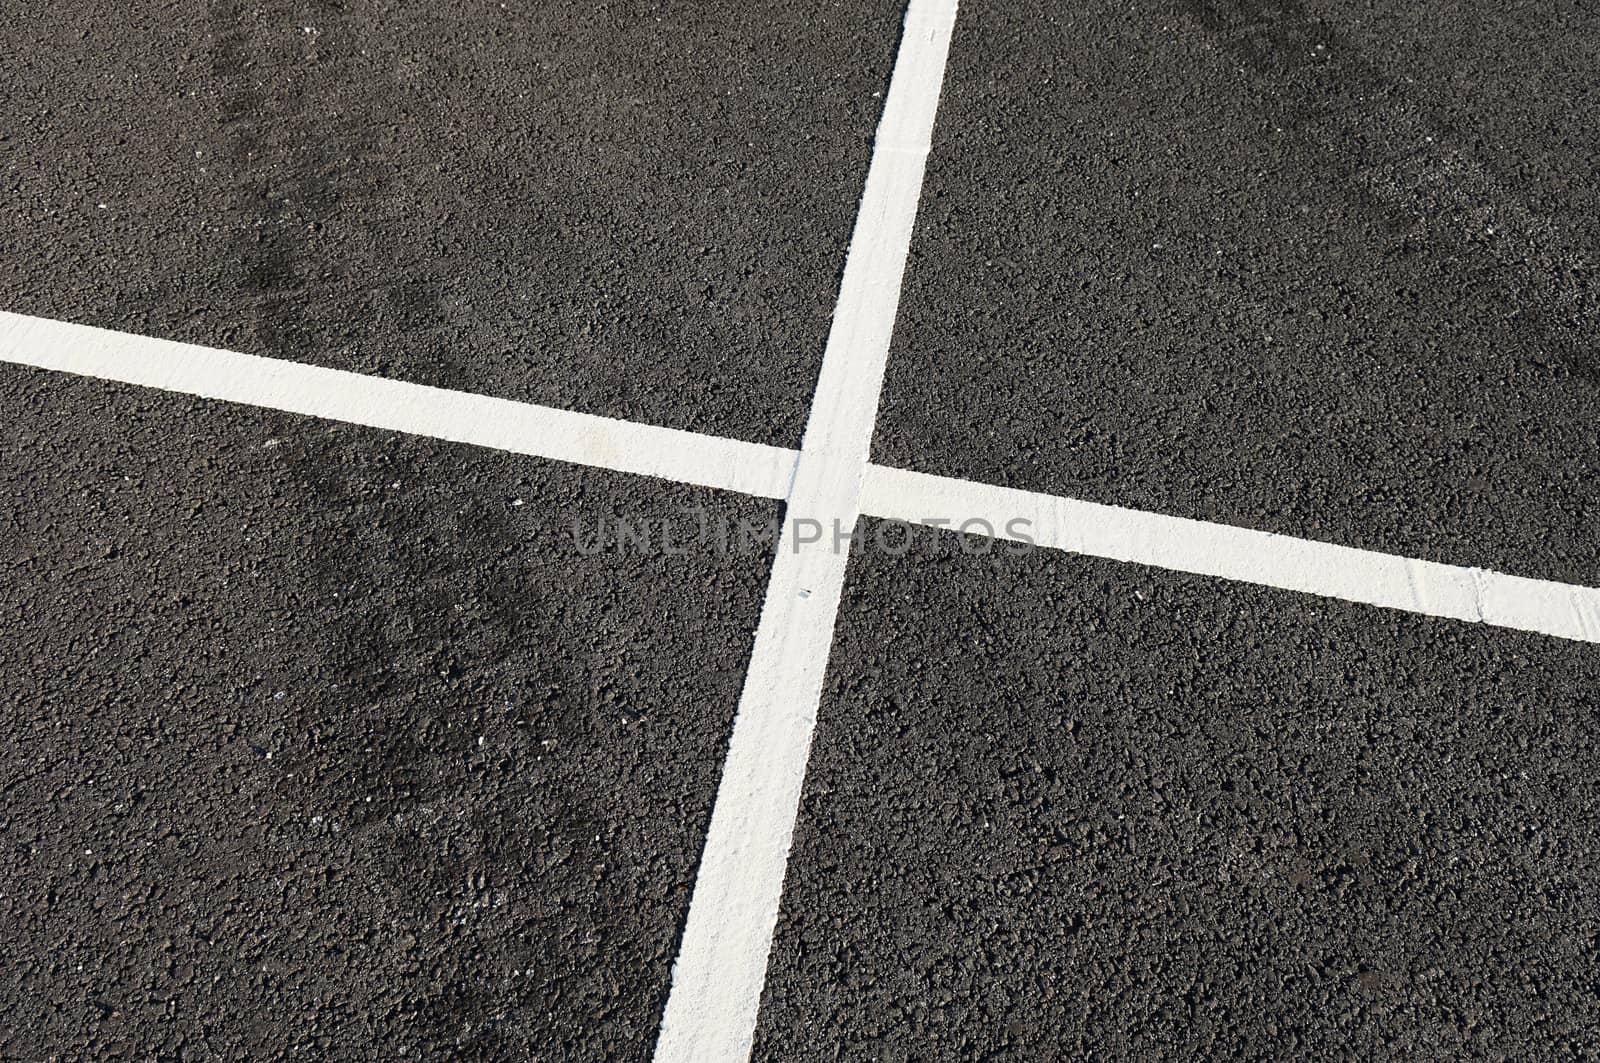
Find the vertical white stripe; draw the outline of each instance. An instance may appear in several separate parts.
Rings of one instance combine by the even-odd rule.
[[[848,554],[833,533],[848,535],[859,517],[859,498],[956,8],[954,0],[912,0],[875,144],[776,556],[654,1057],[663,1063],[721,1063],[748,1059]]]

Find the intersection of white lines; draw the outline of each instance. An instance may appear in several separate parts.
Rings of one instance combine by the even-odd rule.
[[[787,507],[657,1044],[658,1061],[743,1060],[749,1053],[848,556],[832,532],[866,516],[1029,540],[1039,546],[1447,618],[1600,643],[1600,590],[1421,560],[1270,533],[872,465],[867,457],[956,10],[955,0],[911,0],[802,445],[798,451],[14,314],[0,311],[0,361],[464,443],[778,500]]]

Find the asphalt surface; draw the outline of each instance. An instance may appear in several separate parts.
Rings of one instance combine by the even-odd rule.
[[[0,970],[0,1057],[7,1059],[642,1058],[653,1044],[769,565],[765,552],[694,547],[698,506],[727,519],[770,519],[774,506],[631,477],[1,366],[0,715],[8,755],[0,763],[0,906],[9,952]],[[645,553],[596,534],[616,518],[670,522],[683,554]]]
[[[854,557],[814,746],[761,1015],[757,1060],[1582,1058],[1600,1041],[1595,1001],[1600,954],[1600,657],[1594,647],[1044,551],[969,557],[955,535],[922,531],[904,558],[871,551]]]
[[[1,303],[6,309],[775,444],[797,445],[820,360],[902,12],[891,0],[803,5],[739,2],[574,5],[518,0],[423,6],[221,1],[194,8],[140,0],[128,4],[38,8],[17,22],[0,77]]]
[[[1600,359],[1597,355],[1600,131],[1600,11],[1566,2],[1483,5],[1220,0],[966,5],[959,20],[884,395],[873,457],[886,464],[1585,585],[1600,584]]]
[[[772,559],[728,527],[774,520],[782,506],[634,477],[0,364],[0,926],[0,1058],[647,1060],[654,1046]],[[756,1059],[1587,1058],[1600,1048],[1600,647],[1044,551],[1028,553],[921,530],[905,557],[869,547],[851,560],[757,1033]],[[957,23],[873,447],[883,464],[1600,587],[1600,182],[1600,12],[1570,0],[1483,4],[1250,0],[972,1]],[[799,445],[904,10],[894,2],[363,5],[137,1],[37,7],[14,19],[0,73],[0,308],[754,441]]]

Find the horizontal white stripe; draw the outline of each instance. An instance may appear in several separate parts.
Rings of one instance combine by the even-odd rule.
[[[0,311],[0,361],[393,430],[770,498],[787,498],[795,473],[795,451],[73,324]],[[1281,535],[876,466],[867,468],[862,511],[915,523],[981,518],[1003,538],[1011,518],[1027,519],[1029,535],[1041,546],[1589,642],[1600,642],[1600,589],[1425,561]]]
[[[0,360],[19,364],[408,433],[770,498],[787,496],[797,455],[790,450],[291,362],[15,314],[0,311]]]
[[[1600,590],[1409,558],[1247,529],[872,465],[863,484],[862,511],[874,516],[921,524],[982,520],[1001,538],[1030,539],[1040,546],[1454,619],[1530,631],[1579,641],[1600,642]],[[1007,523],[1021,519],[1027,524],[1008,534]]]

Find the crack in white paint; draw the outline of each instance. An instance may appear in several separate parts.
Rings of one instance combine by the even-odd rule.
[[[1580,641],[1600,642],[1600,589],[1535,579],[1405,557],[1279,534],[872,465],[863,483],[862,511],[873,516],[924,525],[936,520],[958,526],[965,520],[982,520],[1004,539],[1009,521],[1027,520],[1026,535],[1039,546],[1468,622],[1478,622]]]

